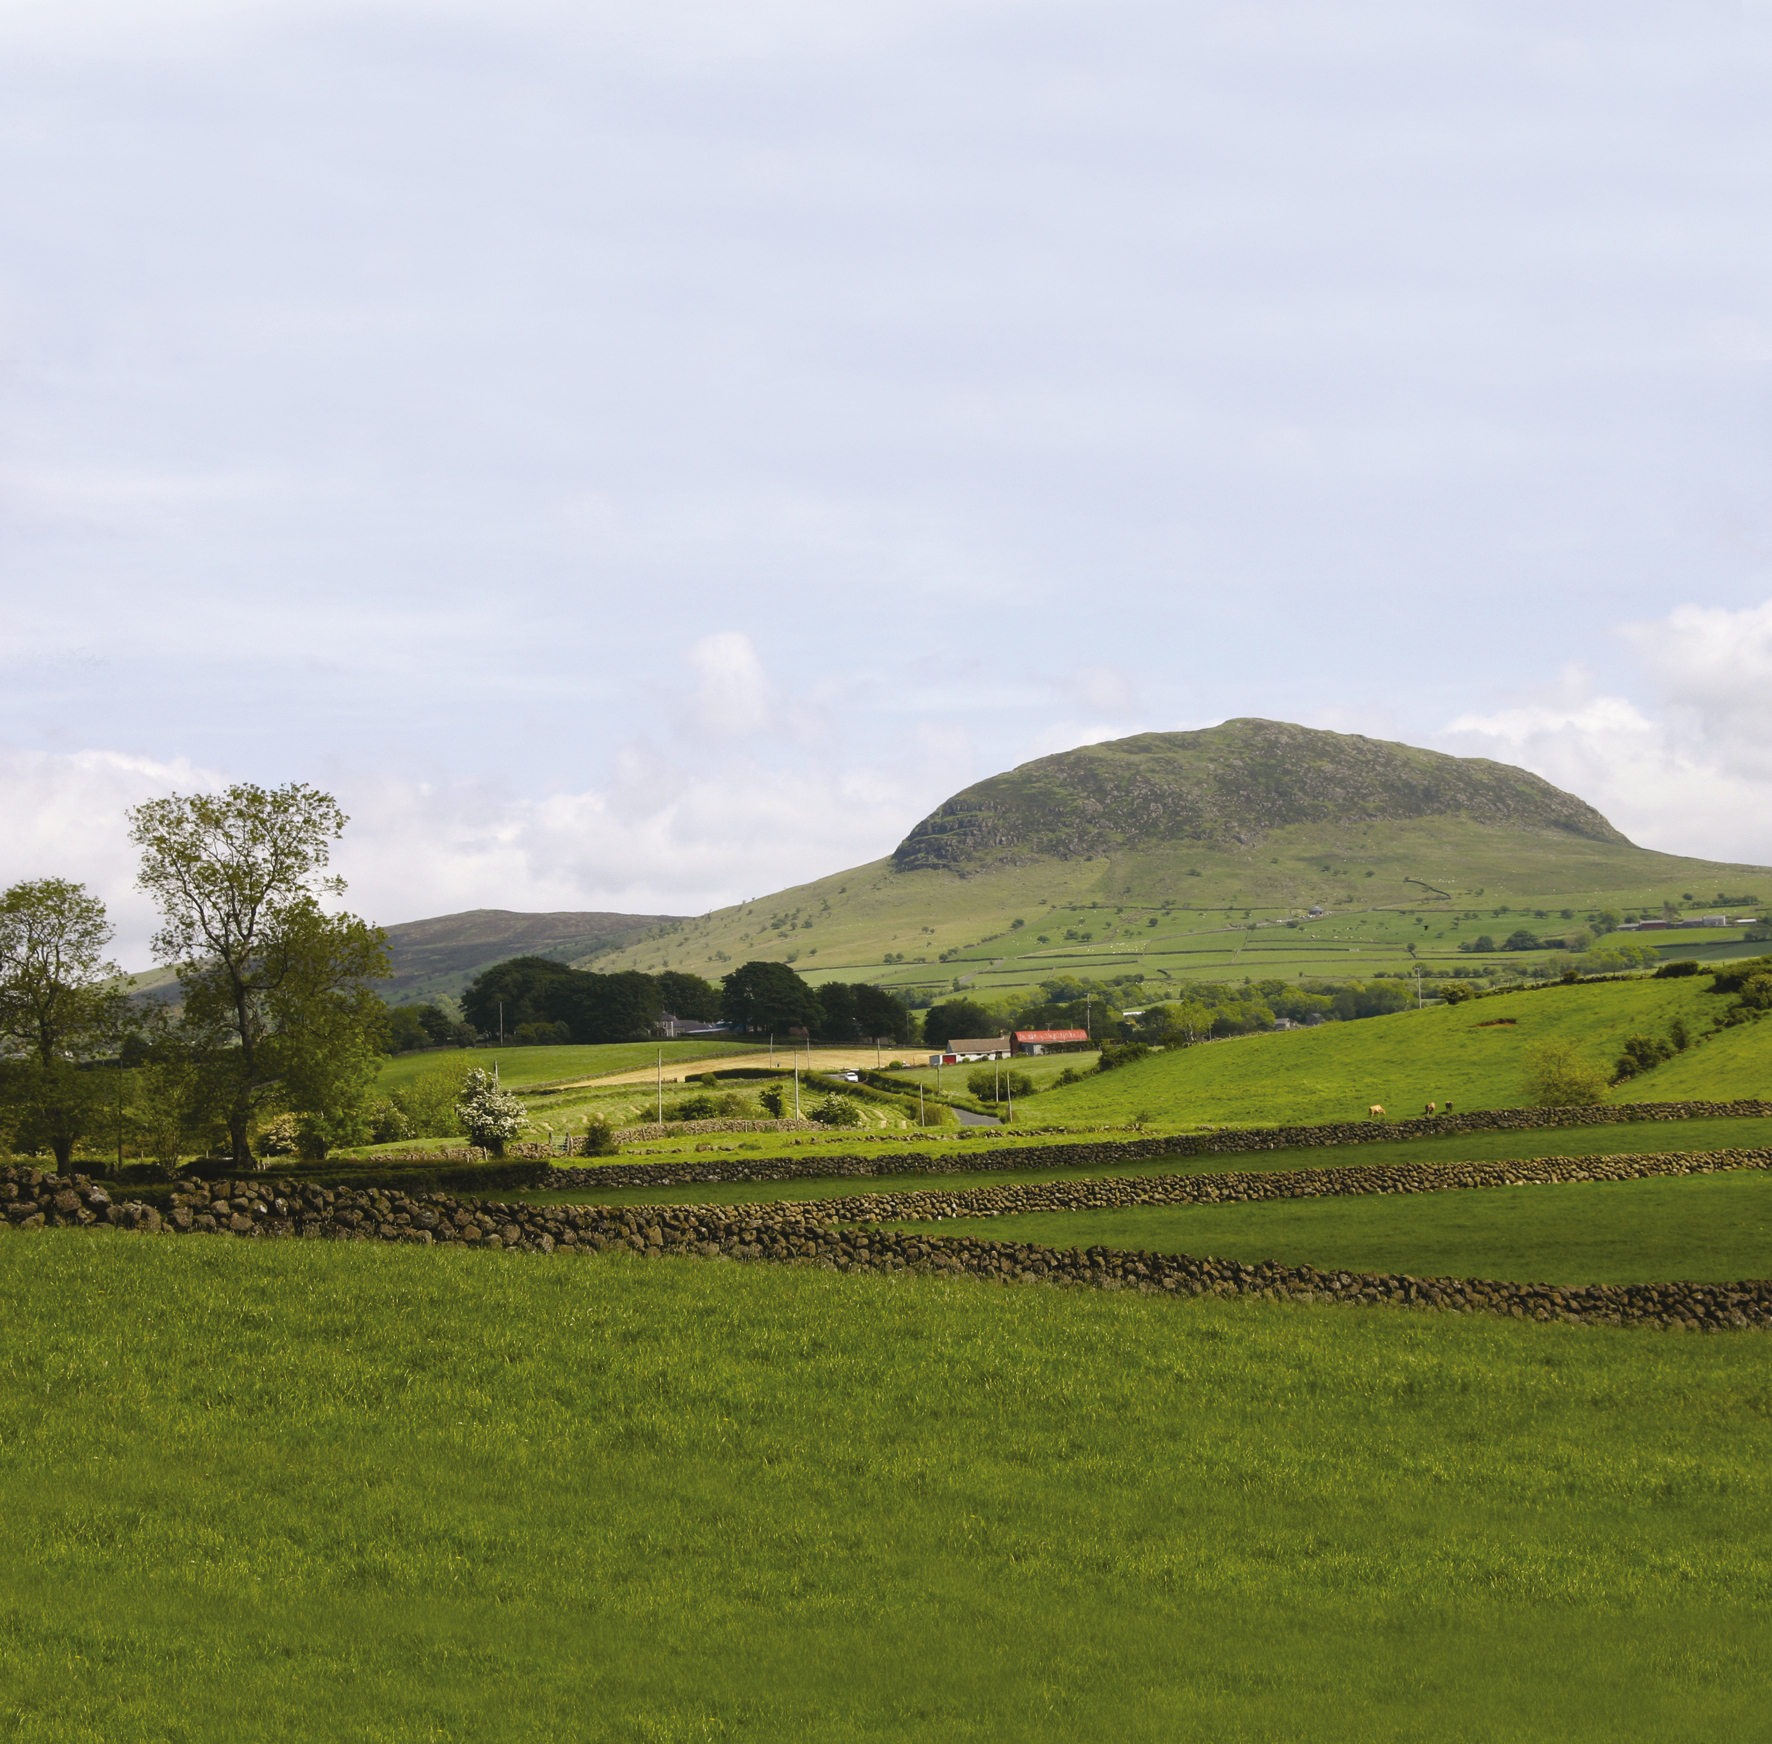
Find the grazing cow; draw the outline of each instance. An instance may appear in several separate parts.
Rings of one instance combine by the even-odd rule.
[[[1380,1119],[1384,1118],[1386,1112],[1382,1105],[1374,1104],[1369,1107],[1369,1118],[1374,1119]]]
[[[1434,1117],[1437,1111],[1436,1103],[1430,1100],[1425,1106],[1425,1116],[1429,1118]]]

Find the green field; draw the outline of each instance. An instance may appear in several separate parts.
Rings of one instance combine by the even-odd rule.
[[[1147,1207],[902,1224],[937,1234],[986,1233],[993,1239],[1035,1242],[1058,1248],[1102,1246],[1344,1270],[1562,1283],[1723,1282],[1772,1277],[1772,1175],[1749,1171],[1698,1177],[1200,1207]]]
[[[639,1203],[724,1204],[824,1198],[866,1192],[953,1190],[1047,1181],[1356,1166],[1389,1166],[1572,1156],[1772,1147],[1772,1119],[1711,1119],[1470,1134],[1431,1139],[1168,1158],[1142,1163],[1114,1162],[1095,1165],[873,1177],[838,1176],[770,1182],[757,1181],[642,1188],[590,1188],[501,1195],[534,1203],[635,1204]],[[938,1158],[945,1163],[955,1155],[951,1146]]]
[[[378,1093],[388,1094],[441,1064],[470,1064],[490,1071],[496,1061],[502,1085],[511,1088],[634,1070],[653,1065],[662,1051],[666,1079],[697,1061],[756,1051],[740,1041],[675,1041],[502,1048],[442,1049],[404,1054],[387,1059],[376,1082]]]
[[[1464,1109],[1524,1106],[1522,1083],[1527,1050],[1542,1040],[1573,1040],[1590,1063],[1609,1072],[1628,1034],[1664,1035],[1678,1018],[1698,1037],[1729,1007],[1729,998],[1712,993],[1709,976],[1651,979],[1559,986],[1294,1031],[1252,1035],[1169,1052],[1044,1094],[1028,1106],[1029,1119],[1106,1120],[1146,1111],[1156,1120],[1259,1125],[1363,1118],[1374,1102],[1396,1117],[1420,1114],[1428,1101]],[[1615,1101],[1772,1096],[1772,1025],[1752,1024],[1729,1029],[1613,1093]]]
[[[1327,1311],[682,1262],[550,1260],[366,1245],[167,1241],[57,1231],[0,1237],[0,1468],[11,1505],[0,1528],[7,1730],[30,1741],[399,1740],[1289,1740],[1322,1732],[1365,1740],[1744,1740],[1761,1735],[1772,1674],[1772,1411],[1762,1334],[1697,1339],[1378,1311]]]

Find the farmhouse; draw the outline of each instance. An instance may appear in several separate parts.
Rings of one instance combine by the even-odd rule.
[[[1036,1055],[1047,1053],[1074,1051],[1090,1048],[1093,1044],[1088,1032],[1082,1029],[1022,1030],[1013,1032],[1013,1053]]]
[[[1007,1034],[996,1037],[982,1038],[953,1038],[948,1042],[944,1063],[955,1063],[959,1061],[1005,1057],[1011,1053],[1011,1038]]]

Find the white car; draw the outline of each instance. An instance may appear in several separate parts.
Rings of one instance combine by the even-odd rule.
[[[847,1071],[842,1074],[845,1081],[855,1083],[860,1083],[860,1078],[859,1073],[855,1071]]]

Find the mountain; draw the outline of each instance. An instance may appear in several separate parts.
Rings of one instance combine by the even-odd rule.
[[[1277,829],[1455,816],[1507,830],[1559,831],[1598,842],[1631,845],[1598,811],[1525,770],[1483,759],[1466,759],[1398,744],[1255,719],[1237,719],[1203,731],[1147,734],[1046,757],[964,789],[915,826],[891,857],[895,871],[976,870],[986,866],[1091,857],[1181,843],[1248,847]]]
[[[380,990],[392,1002],[460,992],[480,969],[518,955],[539,955],[575,962],[586,961],[658,926],[672,924],[680,917],[599,912],[522,913],[495,909],[483,909],[386,926],[395,975]]]
[[[663,921],[599,953],[598,968],[683,969],[711,976],[748,957],[790,961],[811,980],[866,980],[910,990],[996,992],[1071,973],[1168,981],[1253,975],[1359,974],[1471,963],[1458,946],[1523,929],[1553,938],[1606,911],[1764,904],[1772,890],[1772,869],[1664,854],[1635,846],[1591,806],[1523,769],[1364,737],[1250,718],[1199,731],[1145,734],[1044,757],[966,788],[933,810],[886,858],[699,918]]]

